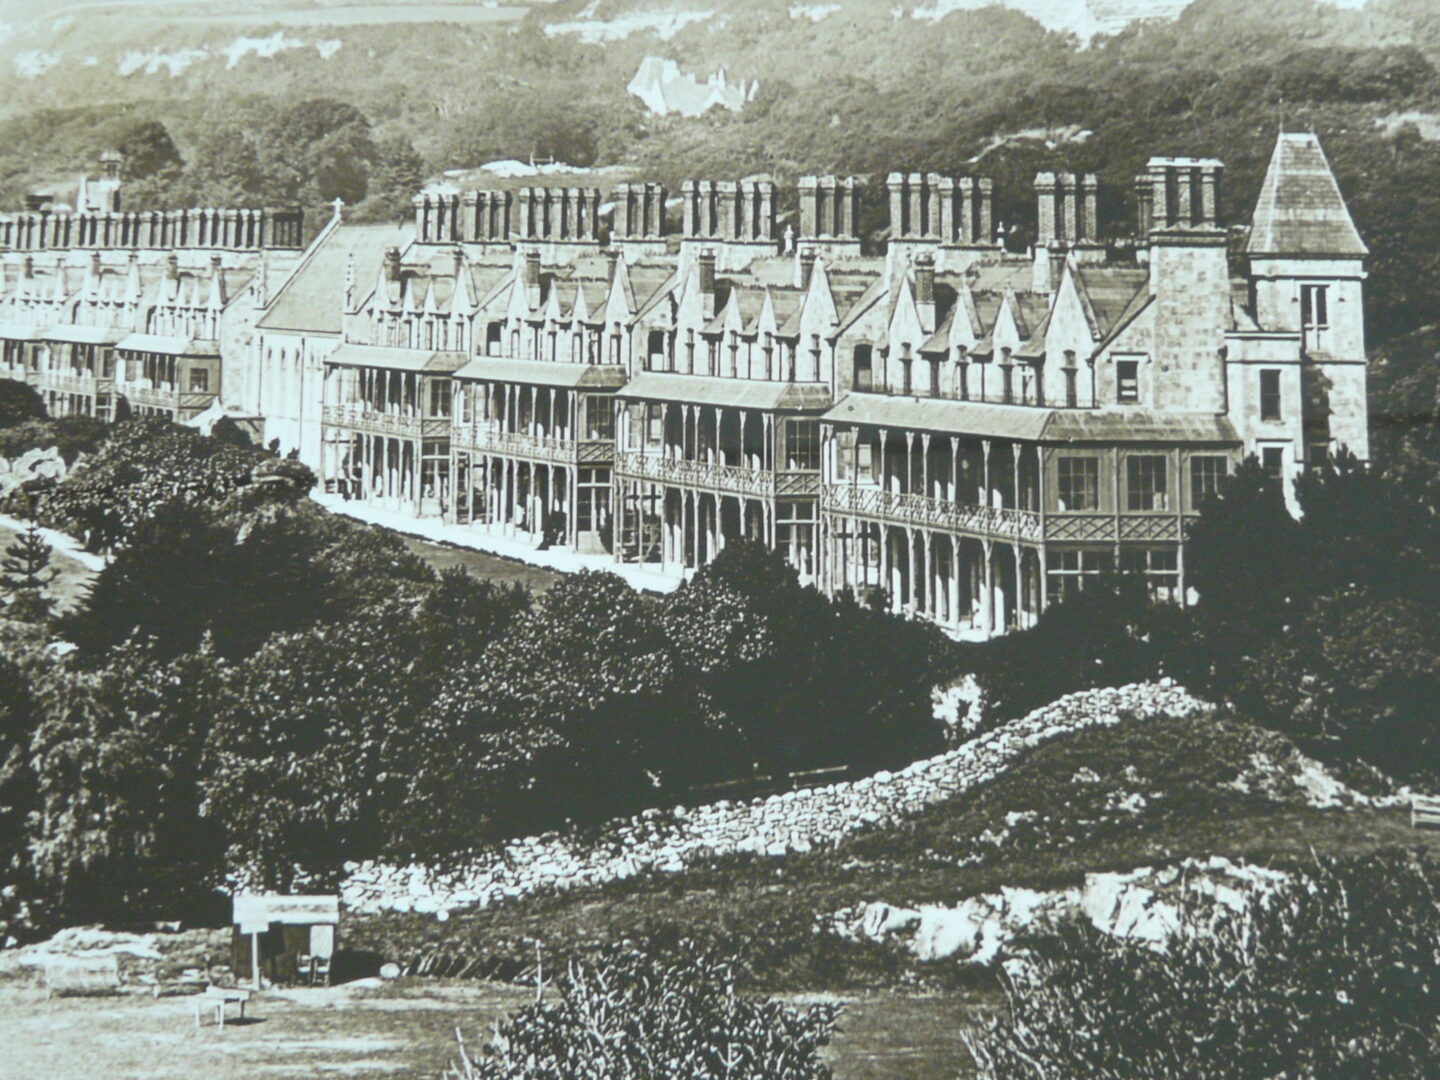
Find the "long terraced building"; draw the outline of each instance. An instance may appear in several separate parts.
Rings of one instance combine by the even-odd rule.
[[[1253,454],[1285,485],[1341,448],[1368,457],[1362,286],[1366,253],[1317,138],[1280,134],[1251,220],[1227,227],[1221,216],[1219,160],[1153,157],[1129,194],[1136,213],[1130,236],[1101,236],[1095,176],[1045,172],[1035,177],[1036,242],[1018,253],[998,240],[988,179],[895,173],[886,178],[890,224],[882,241],[860,234],[861,180],[805,176],[786,198],[771,180],[687,181],[677,198],[657,184],[424,193],[407,226],[347,224],[339,211],[282,274],[269,264],[259,283],[228,280],[240,250],[199,240],[216,235],[214,216],[186,228],[151,268],[72,246],[46,278],[39,251],[0,225],[9,274],[0,308],[6,362],[37,347],[40,325],[85,369],[88,343],[115,350],[114,399],[165,386],[164,409],[186,416],[185,387],[214,387],[214,408],[253,419],[259,434],[314,466],[329,496],[403,517],[444,523],[483,548],[488,537],[518,538],[682,580],[736,538],[755,538],[783,552],[803,579],[828,592],[880,590],[894,608],[975,638],[1030,625],[1046,606],[1112,569],[1144,575],[1155,595],[1186,602],[1184,537],[1201,504],[1242,457]],[[198,337],[218,341],[217,367],[198,377],[177,343]],[[284,248],[292,218],[274,215],[259,223],[262,248]],[[62,328],[54,304],[77,313]]]

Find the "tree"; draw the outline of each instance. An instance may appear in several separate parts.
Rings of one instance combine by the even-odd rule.
[[[32,522],[25,531],[19,534],[6,549],[0,564],[4,576],[0,580],[11,593],[10,605],[6,610],[9,617],[31,622],[45,620],[52,612],[53,600],[44,592],[60,572],[50,565],[53,549],[43,538],[37,525]]]
[[[367,178],[366,196],[355,216],[356,220],[392,221],[409,217],[413,211],[411,200],[424,183],[426,172],[424,160],[416,151],[409,139],[402,136],[387,136],[376,144],[375,160]]]
[[[1317,596],[1288,632],[1277,636],[1253,658],[1241,664],[1234,690],[1236,705],[1258,721],[1293,736],[1308,751],[1331,760],[1362,760],[1394,776],[1430,779],[1440,775],[1440,727],[1434,715],[1434,703],[1440,696],[1440,629],[1432,604],[1421,597],[1385,596],[1360,587]]]
[[[1207,500],[1189,536],[1186,551],[1186,582],[1198,592],[1196,619],[1205,650],[1194,676],[1221,687],[1228,685],[1242,657],[1253,656],[1289,621],[1297,617],[1304,574],[1299,526],[1286,509],[1279,483],[1251,456],[1221,485],[1218,495]]]
[[[10,379],[0,379],[0,428],[7,428],[31,420],[45,420],[48,416],[41,396],[34,388],[25,383]]]

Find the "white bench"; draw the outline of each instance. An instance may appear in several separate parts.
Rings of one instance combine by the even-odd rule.
[[[252,991],[247,989],[211,986],[206,987],[201,993],[192,998],[196,1028],[200,1027],[202,1014],[208,1012],[213,1012],[217,1029],[222,1029],[224,1025],[227,1005],[232,1004],[239,1004],[239,1018],[243,1020],[246,1002],[250,999]]]
[[[1412,828],[1430,827],[1435,828],[1440,827],[1440,798],[1416,795],[1411,798],[1411,822]]]

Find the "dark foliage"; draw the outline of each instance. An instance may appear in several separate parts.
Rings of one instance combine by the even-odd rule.
[[[1225,917],[1214,932],[1184,932],[1164,951],[1110,938],[1080,921],[1038,935],[1030,942],[1034,955],[1023,974],[1006,980],[1006,1009],[965,1035],[982,1080],[1024,1080],[1040,1075],[1128,1078],[1140,1075],[1166,1080],[1201,1076],[1229,1080],[1290,1076],[1396,1079],[1429,1076],[1439,1048],[1440,941],[1435,916],[1437,869],[1433,862],[1398,854],[1347,860],[1323,860],[1246,917]]]
[[[26,421],[35,420],[44,421],[48,415],[39,392],[27,384],[11,379],[0,379],[0,428],[9,428]]]

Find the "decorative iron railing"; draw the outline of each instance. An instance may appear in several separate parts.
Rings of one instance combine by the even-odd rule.
[[[819,492],[819,474],[806,472],[777,472],[730,465],[664,457],[660,455],[629,452],[617,456],[617,472],[632,479],[648,480],[720,493],[764,498],[783,497],[815,497]]]
[[[947,531],[1038,543],[1042,538],[1041,520],[1038,514],[1017,509],[953,502],[916,494],[891,493],[878,488],[847,485],[826,485],[822,493],[821,505],[823,510],[856,515],[894,523],[916,525]]]

